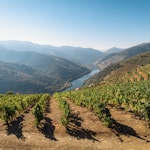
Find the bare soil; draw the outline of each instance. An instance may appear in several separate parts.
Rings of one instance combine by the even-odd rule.
[[[0,150],[32,150],[36,149],[37,150],[78,150],[76,149],[85,150],[131,150],[148,150],[150,147],[150,129],[147,128],[144,121],[138,119],[131,113],[127,113],[123,111],[113,108],[109,108],[112,115],[113,121],[113,125],[110,129],[102,124],[102,123],[92,112],[85,108],[76,105],[68,100],[71,108],[71,116],[69,125],[66,127],[62,126],[60,122],[60,118],[62,113],[58,106],[57,101],[52,97],[47,106],[45,114],[45,118],[42,122],[39,128],[36,128],[34,121],[34,117],[32,114],[32,108],[27,112],[20,115],[17,119],[7,126],[0,120]]]

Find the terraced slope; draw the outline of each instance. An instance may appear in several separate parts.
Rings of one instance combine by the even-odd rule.
[[[113,72],[109,75],[104,78],[104,79],[106,82],[117,83],[121,83],[125,82],[123,83],[130,82],[143,81],[143,80],[147,81],[145,80],[150,80],[150,64],[146,64],[148,65],[140,66],[130,71],[128,71],[125,73],[121,73],[117,75],[113,75],[115,74],[115,71]]]
[[[102,81],[120,82],[124,82],[144,80],[148,79],[149,77],[148,78],[150,59],[150,52],[146,52],[148,53],[143,53],[139,55],[133,57],[120,62],[121,63],[113,64],[111,65],[106,68],[102,71],[85,81],[84,86],[88,86],[92,84],[96,84]],[[146,70],[147,68],[147,72]],[[140,70],[142,71],[139,71]]]

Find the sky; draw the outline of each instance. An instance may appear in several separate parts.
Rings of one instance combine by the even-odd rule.
[[[105,50],[115,46],[122,48],[127,48],[141,43],[150,42],[150,0],[0,0],[0,40],[14,40],[29,41],[41,44],[47,44],[55,46],[62,46],[66,45],[71,46],[89,47],[101,50]]]

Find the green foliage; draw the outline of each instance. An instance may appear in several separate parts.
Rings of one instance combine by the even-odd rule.
[[[11,95],[13,94],[7,94],[5,95],[0,95],[0,118],[6,122],[7,123],[12,120],[23,111],[35,104],[39,99],[42,96],[38,94],[37,94],[19,95],[21,94],[14,95],[16,94]]]
[[[10,106],[4,106],[2,110],[2,117],[1,115],[2,120],[4,120],[7,124],[8,122],[15,114],[15,109],[13,105],[8,105]]]
[[[22,112],[29,108],[34,106],[33,110],[33,114],[35,117],[35,121],[37,127],[42,119],[43,119],[44,107],[46,105],[46,101],[49,99],[50,95],[48,94],[29,94],[23,95],[19,94],[15,95],[16,94],[11,95],[5,94],[7,95],[0,95],[0,118],[6,122],[7,123],[12,120],[18,115]]]
[[[33,112],[33,114],[35,117],[35,123],[37,127],[38,127],[38,126],[40,122],[44,117],[43,114],[43,110],[40,104],[37,103],[34,108],[32,114]]]
[[[143,113],[145,119],[149,126],[150,126],[150,103],[147,103],[144,108]]]
[[[11,95],[15,94],[14,93],[13,91],[7,91],[6,94]]]
[[[44,117],[43,112],[44,114],[44,110],[46,103],[46,101],[49,99],[50,95],[48,94],[43,94],[40,98],[39,100],[34,107],[32,112],[35,118],[35,123],[37,127],[39,127],[37,126],[41,123],[40,122]]]
[[[94,90],[92,89],[94,88],[92,88],[87,90],[87,89],[76,91],[74,91],[64,92],[59,95],[60,99],[62,98],[60,97],[65,97],[70,99],[78,105],[88,108],[88,109],[93,111],[106,126],[109,126],[111,123],[111,115],[109,109],[107,108],[105,103],[101,101],[99,101],[99,95],[98,91]]]
[[[111,115],[109,109],[107,108],[106,107],[104,103],[101,103],[97,105],[97,108],[95,108],[96,113],[95,111],[96,114],[99,118],[104,124],[104,125],[109,126],[111,123]]]
[[[71,91],[63,92],[58,95],[61,99],[61,97],[65,97],[70,99],[74,102],[79,105],[87,108],[95,113],[105,125],[109,126],[111,123],[111,115],[107,106],[109,105],[118,108],[124,109],[125,111],[129,111],[142,118],[150,125],[150,80],[146,80],[148,81],[130,82],[126,83],[106,84],[102,84],[98,86],[89,88],[84,88],[80,90],[76,91]]]
[[[55,93],[54,96],[55,97],[57,101],[59,106],[63,112],[63,114],[60,121],[61,121],[62,125],[67,126],[69,122],[70,112],[70,107],[68,103],[67,102],[64,97],[60,97],[58,93]]]

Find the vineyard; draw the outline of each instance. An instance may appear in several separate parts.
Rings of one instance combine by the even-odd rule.
[[[46,106],[46,101],[49,99],[50,95],[48,94],[32,94],[28,95],[12,94],[8,94],[6,95],[0,95],[0,119],[1,119],[8,125],[16,119],[22,113],[26,111],[29,111],[33,106],[33,114],[35,117],[35,123],[38,128],[38,125],[43,118],[44,109]]]
[[[62,116],[66,123],[62,122],[63,125],[67,126],[72,123],[70,122],[72,121],[71,116],[72,118],[71,112],[72,114],[69,104],[70,102],[80,107],[85,108],[90,112],[91,112],[96,116],[97,116],[99,121],[101,122],[109,129],[117,135],[124,134],[134,135],[135,137],[140,137],[136,134],[132,130],[130,134],[130,130],[129,132],[124,131],[126,127],[125,126],[118,123],[116,119],[112,113],[114,109],[126,114],[131,113],[137,120],[141,120],[143,121],[146,128],[146,133],[145,137],[146,141],[149,141],[150,121],[150,90],[149,69],[149,65],[147,65],[143,67],[139,67],[134,71],[138,72],[138,76],[140,76],[140,80],[135,80],[132,82],[125,82],[123,83],[119,82],[115,84],[110,83],[112,84],[106,82],[105,84],[103,83],[94,87],[90,87],[77,90],[68,91],[60,93],[56,93],[53,95],[58,102],[60,106],[63,105],[62,110],[63,108],[64,115]],[[141,139],[145,139],[141,137],[139,138]],[[68,107],[63,107],[66,105]],[[136,72],[131,72],[134,73]],[[129,72],[128,75],[130,74]],[[124,119],[126,118],[121,118]]]
[[[60,94],[59,92],[55,97],[59,99],[64,98],[64,97],[72,100],[75,104],[88,108],[89,110],[94,112],[100,119],[104,124],[108,126],[111,125],[111,115],[108,108],[109,106],[124,110],[126,112],[132,112],[138,117],[145,120],[148,126],[150,126],[150,80],[147,81],[123,83],[110,85],[103,85],[91,88],[86,88],[81,90],[75,91],[64,92]]]
[[[125,148],[123,149],[129,149],[131,145],[127,144],[129,139],[132,139],[131,142],[134,146],[132,146],[133,149],[142,148],[140,145],[145,147],[149,147],[150,137],[150,80],[141,80],[137,82],[111,83],[103,83],[93,87],[83,88],[83,89],[54,93],[50,98],[50,94],[17,94],[9,93],[0,95],[0,135],[4,137],[5,140],[0,140],[3,146],[7,149],[16,149],[15,145],[11,144],[11,148],[6,143],[11,142],[15,140],[19,148],[24,149],[25,143],[31,145],[36,149],[37,147],[49,149],[49,146],[65,150],[71,147],[74,149],[80,148],[81,149],[105,149],[109,148],[116,149],[117,144],[121,145],[117,149]],[[114,141],[107,147],[105,141],[109,142]],[[143,69],[137,68],[138,72]],[[3,136],[7,133],[7,134],[12,136]],[[18,138],[15,139],[13,135],[14,135]],[[139,74],[144,75],[146,74],[139,73]],[[144,71],[147,72],[148,68]],[[22,139],[22,141],[18,140],[17,139]],[[62,148],[63,143],[65,146]],[[29,149],[31,148],[27,147],[25,148]],[[6,133],[2,133],[6,131]]]
[[[126,82],[124,83],[130,82],[134,82],[146,80],[144,81],[149,80],[150,80],[150,64],[148,64],[146,65],[137,67],[134,69],[130,71],[128,71],[125,73],[115,76],[114,76],[105,80],[108,82],[113,83],[119,83]]]

